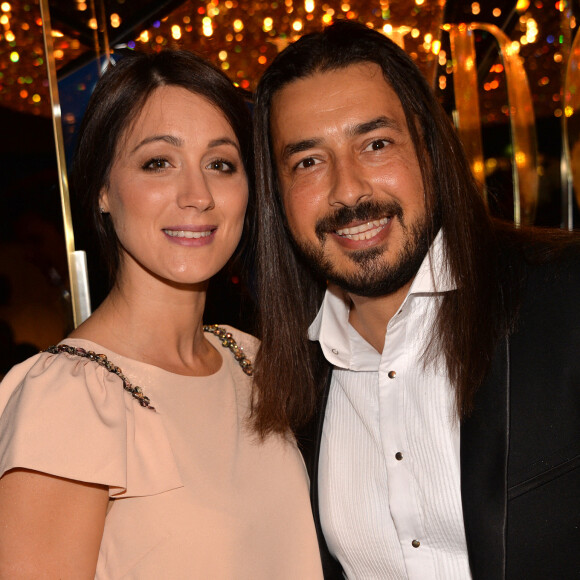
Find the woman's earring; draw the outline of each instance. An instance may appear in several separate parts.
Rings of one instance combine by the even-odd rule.
[[[102,207],[99,208],[100,214],[104,214],[106,213],[104,208]]]

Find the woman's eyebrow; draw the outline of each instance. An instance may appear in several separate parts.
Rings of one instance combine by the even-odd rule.
[[[230,145],[234,147],[239,151],[239,147],[238,143],[234,140],[228,137],[222,137],[213,140],[209,142],[208,147],[211,148],[218,147],[222,145]]]
[[[160,135],[155,135],[147,137],[138,143],[131,153],[135,153],[139,149],[144,146],[150,143],[159,141],[163,141],[178,147],[183,146],[183,140],[180,138],[172,135],[166,134]]]

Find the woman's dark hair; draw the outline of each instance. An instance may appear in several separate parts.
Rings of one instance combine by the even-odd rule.
[[[510,297],[499,291],[500,274],[496,265],[496,232],[455,130],[422,74],[407,54],[382,34],[353,21],[339,21],[321,32],[304,36],[277,57],[261,79],[256,95],[254,117],[257,192],[259,317],[262,346],[255,364],[255,377],[262,396],[256,407],[258,429],[263,432],[283,430],[289,426],[296,428],[305,423],[314,413],[328,367],[317,344],[308,341],[307,330],[321,303],[325,288],[324,281],[315,278],[295,251],[287,225],[279,192],[270,131],[270,116],[274,95],[292,81],[322,72],[340,69],[359,63],[376,63],[382,70],[384,78],[400,99],[421,168],[431,240],[442,229],[447,269],[457,283],[457,291],[445,293],[424,359],[426,363],[435,362],[442,356],[452,385],[456,388],[457,409],[461,417],[467,416],[472,408],[474,394],[487,372],[497,339],[510,326]]]
[[[204,98],[222,112],[231,126],[239,142],[242,160],[248,178],[249,188],[248,217],[253,214],[253,174],[252,127],[249,109],[242,95],[225,74],[200,57],[191,52],[178,50],[168,50],[150,54],[127,51],[122,58],[108,68],[96,85],[81,124],[71,171],[71,192],[80,200],[85,219],[95,227],[101,256],[108,269],[110,285],[114,283],[119,265],[120,253],[119,243],[110,217],[99,212],[99,199],[102,188],[108,184],[109,176],[122,135],[137,117],[153,91],[161,86],[172,86],[181,87]],[[247,232],[253,223],[246,217],[242,239],[247,240],[253,237]]]

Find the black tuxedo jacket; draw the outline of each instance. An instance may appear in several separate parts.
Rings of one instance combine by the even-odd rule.
[[[580,579],[580,256],[574,252],[556,263],[526,266],[517,328],[498,344],[489,374],[477,393],[474,413],[461,425],[461,495],[470,566],[474,580],[563,580]],[[326,579],[342,578],[342,568],[329,552],[321,530],[318,512],[318,456],[326,402],[330,385],[330,376],[323,394],[320,413],[300,435],[299,440],[311,478],[311,496]]]

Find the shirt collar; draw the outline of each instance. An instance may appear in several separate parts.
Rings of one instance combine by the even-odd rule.
[[[327,289],[321,306],[316,317],[309,328],[308,333],[309,339],[313,341],[319,341],[325,356],[330,363],[338,367],[349,368],[350,364],[349,314],[350,308],[348,299],[341,289],[333,285]]]
[[[346,294],[339,288],[333,285],[327,288],[322,304],[308,331],[310,341],[319,341],[325,357],[332,365],[342,368],[350,368],[353,364],[353,352],[351,352],[351,327],[349,321],[350,304]],[[456,289],[455,283],[448,269],[444,257],[443,234],[439,231],[418,270],[403,304],[407,301],[411,295],[423,294],[432,295]]]
[[[422,262],[410,288],[408,295],[423,293],[436,293],[450,291],[456,289],[456,285],[449,271],[447,263],[445,259],[444,242],[443,234],[440,230],[436,236],[428,252]]]

